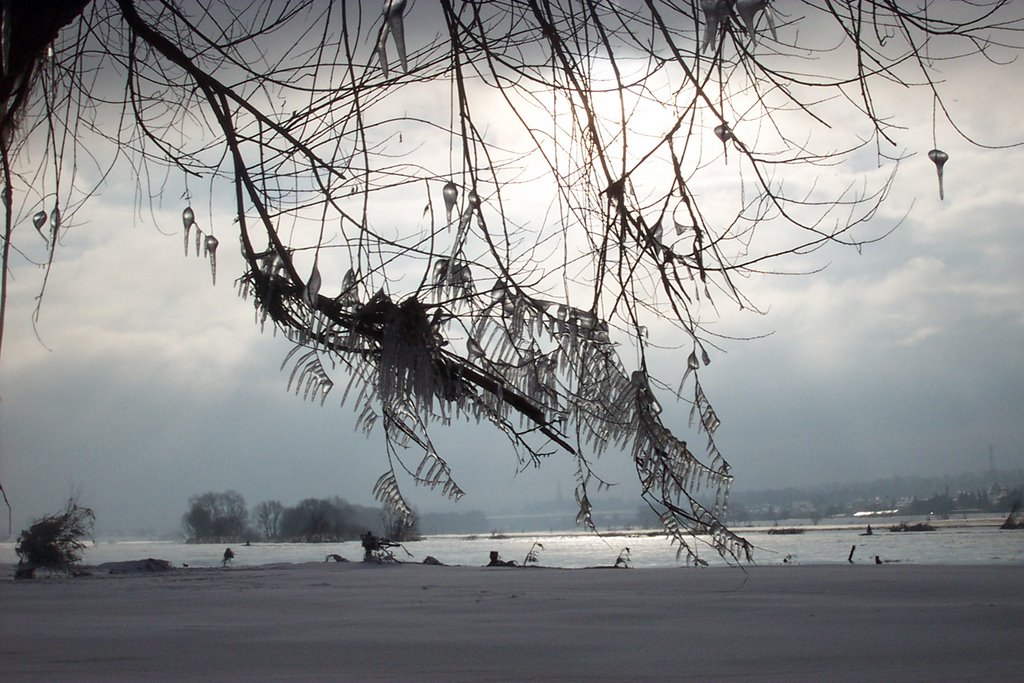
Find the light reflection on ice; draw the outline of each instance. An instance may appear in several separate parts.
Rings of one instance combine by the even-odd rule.
[[[853,558],[856,564],[873,564],[876,554],[883,561],[922,564],[1024,564],[1024,531],[1000,530],[995,527],[940,528],[934,532],[896,533],[887,531],[887,523],[877,523],[873,536],[862,536],[863,527],[828,528],[808,526],[802,534],[770,535],[767,527],[738,531],[755,546],[755,561],[761,565],[779,565],[787,558],[797,564],[846,564],[851,546],[857,545]],[[404,545],[413,556],[395,552],[401,561],[420,562],[429,555],[448,565],[486,566],[491,551],[497,551],[502,559],[523,563],[535,540],[544,544],[538,556],[537,566],[567,568],[613,566],[622,549],[629,546],[631,568],[678,566],[674,549],[662,535],[634,532],[602,535],[567,533],[431,536]],[[174,566],[219,567],[226,547],[230,546],[236,554],[231,566],[253,566],[280,563],[323,562],[328,554],[338,554],[354,562],[363,557],[359,542],[312,544],[281,543],[229,544],[190,544],[174,542],[100,541],[86,549],[84,563],[91,564],[151,557],[170,561]],[[0,564],[14,564],[17,560],[13,543],[1,543]],[[712,565],[725,565],[725,561],[702,546],[699,554]]]

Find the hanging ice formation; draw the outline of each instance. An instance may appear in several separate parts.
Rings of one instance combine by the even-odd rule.
[[[724,154],[727,162],[728,141],[735,138],[731,129],[725,122],[724,122],[714,127],[714,134],[719,138],[723,145]]]
[[[696,351],[692,351],[688,358],[686,374],[685,372],[683,377],[684,382],[688,374],[699,369],[699,363]]]
[[[943,171],[944,166],[948,159],[948,154],[939,149],[933,149],[928,152],[928,158],[935,164],[938,178],[940,200],[944,200]]]
[[[341,293],[338,300],[342,303],[355,306],[359,304],[359,300],[357,288],[358,281],[354,270],[349,268],[344,277],[342,283]]]
[[[311,309],[315,309],[317,305],[320,287],[322,283],[322,279],[318,267],[318,263],[315,259],[308,281],[304,288],[302,297],[305,304]]]
[[[633,372],[623,366],[610,338],[608,326],[595,312],[563,303],[536,299],[500,278],[482,280],[490,293],[481,297],[447,296],[446,309],[480,305],[486,307],[458,342],[449,337],[433,306],[412,297],[394,302],[384,290],[359,298],[357,272],[346,273],[338,303],[349,308],[344,315],[364,322],[350,329],[332,326],[323,300],[315,315],[300,315],[319,278],[314,271],[305,287],[282,272],[281,255],[271,247],[259,256],[259,269],[246,282],[271,311],[287,305],[281,324],[297,347],[282,366],[293,365],[288,389],[322,401],[332,385],[319,356],[326,350],[346,348],[375,354],[375,364],[357,364],[342,402],[355,402],[358,429],[367,431],[379,424],[398,447],[414,447],[422,452],[421,466],[408,468],[419,485],[436,486],[453,498],[462,493],[428,437],[426,422],[436,416],[443,421],[459,414],[493,421],[497,426],[514,430],[516,413],[539,424],[544,436],[568,445],[563,433],[574,434],[580,447],[598,455],[609,450],[632,454],[648,501],[671,501],[672,510],[661,518],[666,531],[689,557],[697,554],[683,539],[690,533],[708,534],[716,546],[738,557],[750,548],[717,521],[724,516],[732,477],[712,438],[719,421],[693,375],[687,381],[695,383],[693,426],[708,437],[707,464],[662,423],[663,411],[645,371]],[[471,287],[470,264],[461,257],[433,260],[428,277],[441,287]],[[373,489],[378,500],[399,510],[405,503],[391,467]],[[581,523],[592,524],[585,461],[580,456],[581,480],[576,492]],[[479,198],[465,196],[461,214],[479,214]],[[496,378],[492,387],[478,386],[465,379],[468,375]],[[707,364],[708,358],[697,344],[688,365]],[[445,358],[461,350],[465,355],[457,373]],[[711,494],[700,502],[691,495],[703,489]]]
[[[191,228],[195,225],[195,217],[193,209],[189,206],[182,211],[182,219],[184,231],[184,247],[185,255],[188,256],[188,240]]]
[[[664,229],[660,218],[653,226],[647,229],[647,243],[648,247],[657,252],[665,248],[664,239]]]
[[[60,209],[56,207],[50,212],[50,222],[51,234],[50,243],[55,245],[61,224],[62,219]]]
[[[454,295],[472,295],[474,291],[472,274],[469,263],[459,259],[438,258],[435,262],[433,268],[433,283],[437,288],[436,293],[439,300],[447,293]]]
[[[470,336],[467,340],[467,345],[468,359],[472,362],[485,358],[485,352],[477,340]]]
[[[48,217],[47,213],[44,211],[40,211],[33,215],[33,224],[36,229],[43,238],[43,239],[48,241],[47,238],[42,229],[46,222]]]
[[[715,43],[715,39],[722,21],[727,21],[731,12],[731,2],[728,0],[701,0],[701,8],[703,12],[705,20],[705,27],[701,44],[701,52],[706,53],[711,46]]]
[[[777,35],[771,9],[769,5],[769,0],[735,0],[735,7],[736,11],[745,24],[747,33],[753,43],[757,42],[756,29],[757,14],[763,10],[773,39],[777,41]]]
[[[468,231],[474,212],[478,211],[481,203],[479,198],[475,191],[470,191],[467,196],[466,207],[461,215],[451,254],[451,260],[455,261],[462,248],[462,245],[466,238]]]
[[[382,14],[384,20],[377,46],[378,55],[384,76],[388,78],[388,62],[386,50],[386,42],[389,35],[393,36],[396,48],[403,71],[408,71],[408,66],[404,35],[403,15],[406,5],[406,0],[385,0]]]
[[[0,67],[2,67],[2,73],[5,75],[10,73],[10,44],[12,39],[11,22],[10,16],[13,3],[7,2],[2,2],[2,34],[0,34],[0,42],[2,42],[2,62],[0,62]]]
[[[197,259],[201,255],[210,259],[212,283],[216,285],[216,251],[219,245],[219,240],[211,234],[204,235],[195,220],[195,213],[191,206],[187,206],[182,212],[184,253],[187,258],[189,251],[189,240],[192,229],[195,229],[195,250]]]
[[[212,235],[207,235],[204,241],[204,255],[209,258],[211,267],[212,283],[214,286],[216,283],[216,250],[219,244],[217,238]]]
[[[452,218],[452,212],[457,202],[458,194],[458,188],[454,182],[450,181],[444,185],[442,192],[444,202],[446,210],[447,221],[450,225]]]

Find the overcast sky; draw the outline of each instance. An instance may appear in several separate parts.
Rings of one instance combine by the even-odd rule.
[[[176,530],[191,494],[235,488],[252,504],[272,497],[290,505],[303,498],[339,495],[353,502],[371,504],[370,488],[386,467],[380,435],[357,434],[351,409],[333,394],[323,408],[286,393],[287,374],[278,368],[291,345],[257,328],[251,304],[238,298],[232,283],[242,268],[231,239],[222,239],[217,287],[211,286],[207,261],[181,255],[180,203],[173,197],[157,212],[159,227],[136,216],[114,188],[89,201],[58,250],[37,326],[31,322],[42,271],[22,261],[15,261],[0,373],[0,476],[14,509],[14,535],[32,518],[60,507],[72,492],[96,511],[101,533]],[[804,270],[829,265],[823,272],[799,277],[772,277],[744,282],[745,292],[769,313],[764,317],[726,311],[714,331],[735,336],[772,335],[751,341],[726,342],[701,378],[722,420],[718,444],[733,467],[738,490],[917,474],[930,475],[988,468],[990,448],[996,468],[1024,468],[1024,200],[1020,191],[1024,150],[979,150],[948,134],[945,199],[939,202],[934,167],[925,155],[931,140],[928,113],[909,111],[909,149],[887,206],[867,228],[881,234],[911,210],[894,235],[862,251],[828,247],[800,263]],[[573,490],[570,464],[554,458],[541,469],[516,475],[516,459],[494,431],[462,425],[433,432],[467,494],[461,509],[507,510]],[[1024,100],[1024,63],[981,74],[949,69],[956,110],[966,128],[995,143],[1024,138],[1018,107]],[[621,495],[636,494],[629,457],[609,451],[599,461],[603,473],[622,484]],[[405,487],[415,506],[425,510],[447,507],[439,494]],[[683,430],[689,406],[666,404],[665,422]],[[672,375],[681,359],[666,352],[654,357]]]

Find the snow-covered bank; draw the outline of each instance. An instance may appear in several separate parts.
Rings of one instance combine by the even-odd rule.
[[[853,561],[871,564],[877,554],[884,561],[919,564],[1014,564],[1024,567],[1024,530],[1001,531],[994,520],[987,526],[938,527],[934,533],[890,533],[885,525],[875,524],[873,536],[863,536],[866,525],[835,527],[828,525],[798,527],[803,533],[772,535],[773,527],[739,529],[741,534],[755,547],[754,559],[759,565],[788,564],[846,564],[852,544],[857,546]],[[536,542],[540,563],[551,567],[580,568],[614,564],[618,556],[628,547],[630,568],[678,567],[677,546],[670,544],[663,532],[635,532],[522,534],[469,536],[437,535],[404,544],[407,552],[396,550],[396,556],[408,562],[419,562],[430,555],[449,565],[482,566],[488,562],[489,553],[496,550],[503,558],[523,563]],[[152,557],[169,560],[174,566],[219,567],[227,544],[194,544],[170,542],[101,540],[84,548],[83,563],[94,564]],[[327,554],[339,554],[350,559],[360,559],[363,551],[358,540],[339,543],[255,543],[250,546],[232,544],[235,567],[322,561]],[[0,543],[0,564],[18,562],[14,543]],[[712,566],[726,563],[698,540],[692,544]]]
[[[1019,566],[811,566],[695,569],[573,570],[313,563],[229,569],[191,569],[153,575],[24,581],[0,580],[0,677],[4,680],[376,680],[385,681],[614,680],[962,680],[1011,679],[1024,669],[1021,622],[1024,604]]]

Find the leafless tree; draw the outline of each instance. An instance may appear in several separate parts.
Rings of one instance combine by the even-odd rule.
[[[418,540],[422,537],[419,530],[419,517],[415,514],[401,514],[391,507],[385,506],[381,513],[381,526],[385,537],[393,541],[402,542]]]
[[[230,490],[223,492],[208,492],[190,497],[188,509],[182,518],[182,527],[189,542],[220,542],[241,540],[246,537],[248,528],[248,513],[244,499],[238,492]]]
[[[98,184],[128,169],[140,178],[140,200],[180,192],[185,250],[208,257],[214,281],[221,238],[238,238],[246,269],[236,279],[240,294],[254,303],[260,323],[288,336],[288,389],[321,403],[337,394],[356,411],[360,430],[382,429],[388,456],[373,492],[399,514],[410,514],[400,483],[410,479],[457,499],[464,493],[429,436],[430,425],[464,419],[490,422],[513,443],[524,468],[557,451],[575,458],[578,523],[590,525],[590,491],[606,485],[593,468],[604,451],[632,459],[646,499],[688,559],[696,559],[691,535],[701,535],[720,553],[741,558],[750,548],[724,524],[732,474],[714,439],[719,420],[699,377],[718,347],[706,324],[723,304],[758,311],[741,289],[744,277],[777,268],[778,259],[835,244],[858,247],[886,232],[868,224],[886,197],[899,159],[914,152],[900,146],[903,125],[931,125],[939,180],[948,157],[937,137],[976,143],[947,113],[941,66],[955,59],[975,60],[994,78],[1020,47],[1021,7],[1007,0],[962,3],[882,1],[648,0],[633,2],[522,0],[305,1],[43,0],[3,4],[3,77],[0,81],[0,163],[4,184],[3,269],[45,239],[48,265],[62,233]],[[931,124],[890,118],[888,105],[896,92],[921,92],[934,104]],[[847,186],[820,181],[828,168],[867,157],[880,169]],[[233,198],[236,223],[213,230],[197,208],[226,192]],[[680,355],[679,373],[656,378],[647,363],[650,350],[668,346]],[[690,425],[664,425],[660,401],[675,395],[691,404]]]
[[[285,508],[278,500],[268,500],[258,503],[253,509],[252,514],[255,528],[265,539],[274,539],[278,537],[280,521]]]

